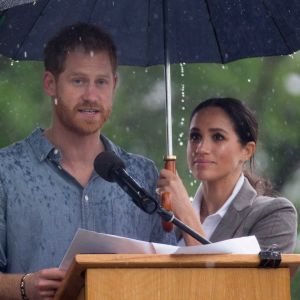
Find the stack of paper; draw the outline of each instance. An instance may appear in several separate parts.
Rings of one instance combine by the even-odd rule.
[[[251,236],[231,239],[205,245],[189,246],[182,247],[156,243],[152,243],[108,234],[99,233],[82,229],[78,229],[69,248],[66,253],[61,263],[60,268],[66,270],[68,268],[76,254],[107,254],[111,253],[126,254],[220,254],[224,253],[239,254],[258,254],[260,251],[260,247],[255,236]]]

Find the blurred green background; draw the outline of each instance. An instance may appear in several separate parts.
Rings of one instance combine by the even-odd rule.
[[[258,149],[256,156],[256,172],[271,180],[278,191],[293,202],[299,213],[300,204],[300,147],[300,52],[289,56],[245,59],[225,65],[215,64],[180,64],[171,66],[172,82],[173,135],[174,152],[177,157],[177,169],[192,197],[198,185],[187,169],[185,151],[189,114],[198,102],[210,97],[227,96],[238,98],[246,102],[255,113],[259,123],[260,131]],[[102,132],[128,151],[143,154],[154,160],[159,168],[163,168],[163,158],[165,154],[165,99],[163,67],[159,66],[148,68],[121,66],[119,70],[119,82],[112,115]],[[43,65],[39,62],[15,62],[0,56],[0,147],[3,147],[30,134],[36,126],[47,127],[51,122],[51,112],[50,99],[45,96],[42,87]],[[298,271],[292,283],[292,299],[300,299],[300,272]],[[300,253],[300,239],[298,238],[296,253]]]

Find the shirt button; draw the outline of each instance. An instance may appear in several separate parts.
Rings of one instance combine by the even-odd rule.
[[[89,200],[88,194],[87,196],[86,194],[84,198],[87,203]]]

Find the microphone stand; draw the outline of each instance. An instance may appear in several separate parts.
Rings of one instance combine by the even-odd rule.
[[[173,223],[175,225],[183,231],[187,233],[198,241],[202,243],[203,244],[211,244],[211,242],[199,234],[190,227],[182,222],[177,218],[175,216],[173,212],[165,209],[159,205],[158,206],[156,212],[161,216],[164,221]]]

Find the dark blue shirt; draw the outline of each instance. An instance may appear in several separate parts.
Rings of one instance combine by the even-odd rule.
[[[160,217],[156,214],[148,215],[138,208],[127,194],[115,183],[107,182],[94,172],[91,177],[86,187],[82,187],[76,180],[60,166],[60,151],[53,146],[43,135],[43,129],[36,129],[30,136],[23,140],[0,150],[0,271],[10,273],[22,273],[36,271],[43,268],[54,267],[59,265],[77,229],[82,228],[95,231],[148,241],[175,244],[174,233],[168,234],[162,230]],[[137,182],[154,196],[157,177],[157,171],[152,161],[144,157],[126,152],[101,135],[101,139],[105,146],[106,150],[113,150],[124,162],[128,172]]]

